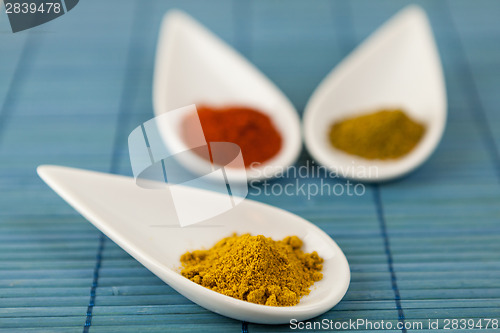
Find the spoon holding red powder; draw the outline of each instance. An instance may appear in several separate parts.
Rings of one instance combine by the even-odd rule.
[[[228,106],[220,108],[216,108],[207,106],[197,106],[198,115],[204,134],[207,143],[214,142],[229,142],[237,144],[241,150],[244,162],[245,168],[249,167],[254,163],[263,163],[274,157],[280,150],[282,146],[282,137],[269,116],[252,108],[243,106]],[[186,141],[190,142],[196,134],[191,131],[192,125],[196,118],[192,116],[185,118],[182,125],[183,136]]]

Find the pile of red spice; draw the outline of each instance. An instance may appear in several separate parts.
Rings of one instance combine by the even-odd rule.
[[[202,128],[207,142],[229,142],[237,144],[241,149],[245,167],[249,167],[254,163],[264,163],[276,155],[282,147],[282,137],[272,122],[271,118],[265,114],[261,112],[251,108],[243,106],[229,106],[221,108],[216,108],[205,106],[199,106],[197,109]]]

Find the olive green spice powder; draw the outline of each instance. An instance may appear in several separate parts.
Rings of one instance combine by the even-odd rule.
[[[406,113],[399,109],[395,110],[383,110],[373,113],[345,119],[332,125],[329,132],[329,140],[334,147],[350,154],[359,156],[368,159],[378,159],[383,160],[400,158],[412,151],[422,138],[425,133],[425,126],[415,121],[408,117]]]

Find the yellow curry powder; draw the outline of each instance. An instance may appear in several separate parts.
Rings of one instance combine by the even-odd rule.
[[[242,300],[254,303],[273,306],[291,306],[297,304],[302,296],[309,294],[310,288],[315,281],[321,280],[323,276],[321,272],[323,260],[316,252],[305,253],[301,250],[302,242],[297,236],[287,237],[280,241],[275,241],[262,235],[254,236],[247,234],[239,236],[235,234],[221,240],[209,250],[199,250],[188,252],[181,256],[182,269],[181,274],[185,277],[205,287],[226,295]]]
[[[409,118],[403,110],[398,109],[394,110],[382,110],[377,112],[343,120],[332,125],[330,129],[329,136],[330,141],[333,146],[350,154],[359,156],[368,159],[397,159],[409,153],[418,143],[422,138],[425,132],[425,126]]]

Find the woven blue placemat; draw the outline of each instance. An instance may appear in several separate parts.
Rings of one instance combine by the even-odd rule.
[[[162,1],[84,0],[68,14],[37,28],[12,35],[4,12],[0,18],[0,332],[151,332],[182,331],[247,332],[291,330],[289,326],[268,326],[243,323],[209,312],[176,293],[78,215],[36,176],[35,169],[38,164],[58,164],[130,175],[126,138],[132,129],[152,117],[151,88],[156,38],[162,16],[169,8],[180,8],[196,18],[249,58],[287,94],[300,112],[320,80],[366,36],[407,3],[400,1],[237,1]],[[250,198],[276,205],[309,219],[331,235],[343,249],[351,265],[352,282],[346,297],[333,309],[311,322],[325,319],[340,322],[359,319],[417,324],[440,319],[439,328],[445,329],[447,319],[500,318],[500,117],[498,112],[500,71],[500,1],[417,1],[428,12],[442,58],[448,91],[449,115],[446,133],[437,151],[426,164],[405,179],[382,185],[367,185],[364,196],[316,196],[310,200],[300,196],[269,196],[252,191]],[[306,165],[310,158],[305,151],[297,165]],[[300,180],[307,185],[320,180],[313,178]],[[276,182],[292,182],[287,177]]]

